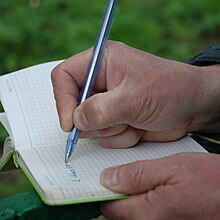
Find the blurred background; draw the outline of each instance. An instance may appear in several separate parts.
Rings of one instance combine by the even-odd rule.
[[[92,46],[95,40],[106,2],[105,0],[24,0],[8,0],[6,1],[0,1],[0,75],[33,65],[44,62],[66,58]],[[220,42],[220,15],[219,11],[220,5],[220,0],[140,0],[136,1],[132,0],[120,0],[109,39],[121,41],[129,45],[165,58],[172,59],[184,62],[197,53],[209,46]],[[20,170],[16,170],[11,160],[0,174],[0,198],[32,187],[29,182]],[[7,135],[3,127],[0,127],[0,152],[1,152],[4,140]]]

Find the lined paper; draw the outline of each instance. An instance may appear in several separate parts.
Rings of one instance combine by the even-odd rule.
[[[67,164],[70,168],[69,170],[64,163],[64,147],[65,143],[57,145],[33,149],[25,149],[20,152],[21,156],[27,165],[30,171],[48,198],[48,200],[52,202],[79,201],[91,199],[98,200],[115,195],[118,195],[101,186],[100,183],[99,178],[101,171],[106,168],[139,160],[145,160],[158,158],[181,152],[191,152],[195,151],[204,152],[206,151],[188,136],[178,141],[166,143],[157,143],[143,142],[132,148],[126,149],[106,149],[101,147],[96,140],[88,139],[80,139],[73,157]],[[75,171],[71,174],[72,169]]]

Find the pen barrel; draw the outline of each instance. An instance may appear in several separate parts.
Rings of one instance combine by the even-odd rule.
[[[102,20],[93,51],[87,70],[86,75],[86,79],[83,85],[83,87],[81,91],[79,100],[78,105],[79,105],[83,102],[90,96],[91,96],[95,83],[98,74],[100,69],[102,60],[104,55],[104,49],[106,45],[106,42],[108,38],[112,24],[113,19],[114,17],[118,2],[118,0],[108,0]]]
[[[71,155],[74,150],[80,135],[80,130],[75,127],[73,127],[71,131],[69,133],[67,139],[65,154],[66,155]]]
[[[109,34],[113,19],[116,9],[118,1],[119,0],[108,0],[101,24],[98,34],[90,61],[87,69],[85,81],[82,89],[80,94],[80,98],[78,104],[79,105],[87,99],[91,94],[93,90],[98,73],[99,72],[104,53],[104,47],[105,49],[107,39]],[[67,162],[69,157],[70,157],[74,150],[79,137],[80,131],[75,127],[73,127],[68,136],[67,140],[65,156],[65,162]]]

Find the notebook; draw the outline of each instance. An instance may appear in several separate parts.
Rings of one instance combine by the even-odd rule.
[[[0,114],[0,120],[8,131],[9,137],[5,140],[3,152],[0,162],[1,169],[13,154],[15,165],[21,168],[27,176],[44,202],[50,205],[59,205],[108,200],[125,198],[126,195],[115,193],[103,187],[100,183],[99,177],[102,170],[108,167],[127,163],[139,160],[148,160],[162,157],[180,152],[206,152],[202,147],[189,137],[185,137],[180,140],[173,142],[163,143],[141,142],[132,148],[126,149],[106,149],[101,147],[95,139],[80,139],[74,154],[66,165],[64,161],[64,153],[67,134],[61,130],[56,109],[51,80],[51,70],[62,61],[55,61],[34,66],[2,76],[0,78],[0,91],[1,101],[5,112]]]

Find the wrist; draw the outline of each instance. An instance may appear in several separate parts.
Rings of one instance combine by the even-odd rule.
[[[194,115],[192,122],[189,127],[187,131],[207,132],[216,133],[220,132],[220,65],[211,65],[213,66],[201,67],[196,67],[196,68],[200,75],[199,90],[195,101],[196,103],[197,109]]]

